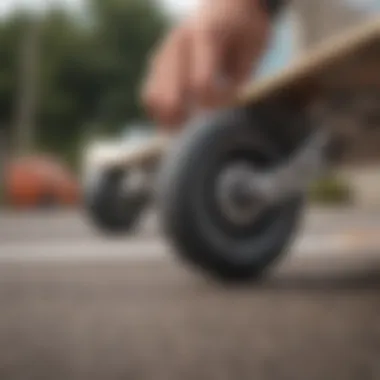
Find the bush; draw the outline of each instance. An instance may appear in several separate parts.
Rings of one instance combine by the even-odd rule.
[[[311,185],[309,195],[311,201],[315,203],[330,204],[346,204],[351,203],[352,199],[352,192],[350,187],[347,183],[337,176],[332,175],[318,181]]]

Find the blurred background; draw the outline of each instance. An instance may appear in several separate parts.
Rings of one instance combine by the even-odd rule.
[[[30,203],[41,204],[53,202],[47,190],[37,200],[36,189],[26,195],[5,199],[16,187],[35,186],[26,178],[38,174],[22,174],[27,160],[29,166],[45,166],[44,173],[60,170],[59,177],[67,190],[60,190],[63,194],[54,196],[63,204],[79,202],[78,174],[90,141],[105,142],[116,138],[126,130],[148,124],[139,101],[139,91],[149,51],[170,25],[191,11],[198,3],[194,0],[181,1],[171,0],[2,0],[0,7],[0,122],[2,203],[12,205],[23,203],[23,207]],[[271,44],[259,70],[259,75],[269,75],[287,65],[302,52],[338,32],[342,31],[379,12],[379,1],[373,0],[298,1],[294,0],[277,22]],[[380,204],[380,187],[374,179],[375,173],[372,168],[378,158],[379,135],[358,133],[359,140],[342,165],[341,176],[353,190],[356,202],[370,202]],[[378,123],[378,91],[367,83],[377,81],[375,68],[363,67],[357,78],[364,78],[354,93],[344,91],[345,83],[339,90],[336,101],[346,105],[345,112],[338,115],[346,134],[357,134],[358,125],[365,126]],[[360,171],[353,167],[360,163]]]

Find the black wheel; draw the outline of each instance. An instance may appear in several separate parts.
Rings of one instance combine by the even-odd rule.
[[[305,120],[286,113],[245,109],[229,111],[211,116],[199,124],[188,127],[164,160],[159,185],[158,202],[163,230],[172,243],[179,257],[217,278],[224,281],[245,281],[256,279],[285,252],[298,227],[303,206],[303,195],[296,196],[270,208],[264,208],[261,202],[251,194],[244,194],[244,181],[236,183],[234,195],[223,205],[220,186],[229,171],[236,170],[247,173],[251,170],[265,170],[281,162],[308,133],[306,129]],[[228,211],[228,201],[230,206],[235,207],[235,215]]]
[[[103,173],[91,191],[87,191],[85,198],[85,205],[88,216],[98,229],[104,232],[114,234],[122,234],[131,232],[135,228],[148,201],[146,194],[136,192],[129,194],[123,188],[123,184],[129,174],[124,171],[118,170],[110,170]]]

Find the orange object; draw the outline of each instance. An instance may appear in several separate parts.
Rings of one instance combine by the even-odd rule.
[[[5,188],[8,204],[14,207],[33,207],[55,205],[65,206],[74,205],[79,201],[79,187],[75,178],[66,167],[55,158],[48,156],[38,156],[36,157],[25,157],[14,160],[10,163],[6,169],[5,180]]]

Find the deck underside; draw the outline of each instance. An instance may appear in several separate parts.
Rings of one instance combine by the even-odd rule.
[[[324,68],[322,61],[320,67],[315,66],[310,72],[305,72],[294,80],[281,86],[281,80],[286,78],[278,78],[279,84],[276,89],[273,81],[270,93],[266,93],[263,87],[263,97],[253,97],[253,102],[247,102],[253,106],[263,104],[273,104],[273,112],[278,104],[292,108],[295,112],[304,111],[312,113],[316,109],[323,117],[324,124],[336,132],[337,138],[341,140],[345,147],[341,160],[342,163],[355,163],[380,162],[380,35],[378,39],[370,39],[367,44],[363,44],[360,48],[354,49],[350,54],[335,60]]]

